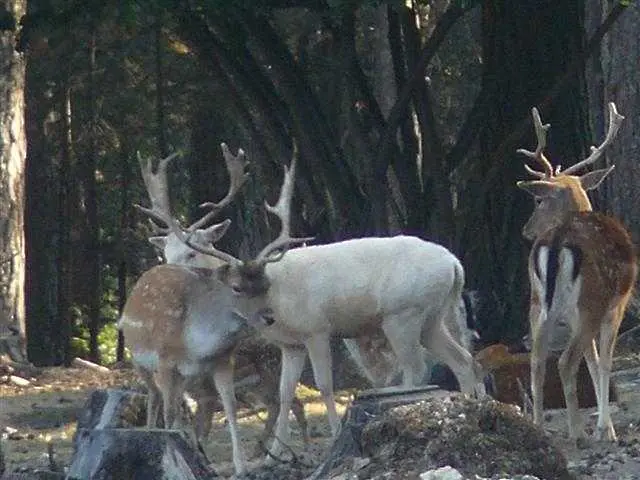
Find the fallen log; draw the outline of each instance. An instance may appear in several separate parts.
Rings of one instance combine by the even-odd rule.
[[[72,366],[80,368],[89,369],[101,373],[109,373],[112,371],[108,368],[103,366],[87,360],[82,359],[76,356],[71,362]]]

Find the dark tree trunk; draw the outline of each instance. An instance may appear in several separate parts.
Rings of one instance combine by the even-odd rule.
[[[121,190],[120,219],[120,224],[118,242],[117,290],[118,302],[118,312],[122,313],[127,298],[130,255],[131,233],[134,229],[131,205],[131,195],[130,193],[133,174],[129,158],[131,153],[128,147],[128,142],[125,140],[122,145],[120,156],[121,156],[120,182]],[[116,361],[121,363],[124,359],[124,353],[125,341],[122,331],[118,330],[118,335],[116,351]]]
[[[98,126],[96,72],[96,38],[95,25],[90,32],[90,41],[88,54],[89,60],[88,108],[89,116],[89,143],[86,156],[82,163],[82,178],[84,190],[85,220],[86,228],[84,240],[87,265],[86,273],[88,278],[85,279],[88,285],[87,309],[89,332],[89,359],[96,363],[100,363],[100,354],[98,346],[98,336],[101,325],[100,311],[101,295],[101,261],[98,208],[98,193],[96,181],[97,153],[97,130]]]
[[[58,346],[54,326],[59,323],[58,296],[60,281],[58,273],[59,238],[58,185],[58,175],[47,136],[45,118],[49,105],[43,93],[42,83],[43,73],[38,62],[29,62],[26,74],[26,121],[27,135],[26,194],[25,217],[29,219],[25,224],[25,237],[27,248],[26,263],[27,267],[25,289],[27,325],[27,350],[29,361],[37,365],[61,364],[64,358]]]
[[[0,82],[0,96],[3,100],[0,105],[0,192],[0,336],[4,336],[13,330],[19,335],[22,353],[26,355],[25,344],[26,327],[25,322],[25,301],[24,294],[25,278],[24,203],[25,164],[26,148],[24,114],[24,97],[25,67],[24,58],[15,51],[15,38],[16,32],[12,29],[3,29],[0,33],[0,59],[3,73]],[[6,13],[12,15],[17,22],[25,12],[26,2],[22,0],[6,0],[2,3]]]
[[[540,104],[572,60],[582,54],[583,38],[583,2],[556,2],[549,0],[533,4],[504,0],[483,2],[483,48],[485,69],[482,88],[487,100],[483,116],[484,123],[480,133],[480,154],[473,180],[476,185],[467,192],[463,200],[472,213],[468,218],[464,234],[465,262],[468,272],[469,283],[480,286],[499,298],[499,307],[486,331],[487,337],[513,339],[521,336],[527,329],[528,279],[525,262],[530,247],[522,240],[521,230],[533,207],[527,195],[518,191],[515,182],[526,177],[523,165],[524,158],[514,152],[519,147],[531,148],[536,144],[532,125],[521,138],[511,138],[512,144],[505,145],[505,139],[523,120],[531,118],[531,108]],[[581,72],[571,77],[567,87],[541,114],[544,120],[552,125],[548,138],[548,156],[554,164],[569,164],[582,157],[585,149],[586,118],[584,100],[584,79]]]

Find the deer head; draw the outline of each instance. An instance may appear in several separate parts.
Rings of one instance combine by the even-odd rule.
[[[579,211],[591,211],[592,207],[586,192],[598,187],[606,177],[613,170],[614,164],[607,168],[595,170],[578,176],[577,172],[597,161],[616,135],[624,117],[618,114],[615,105],[612,101],[609,105],[609,128],[605,139],[599,147],[592,146],[590,155],[585,159],[564,170],[559,165],[554,169],[552,165],[543,152],[546,145],[546,134],[551,125],[542,123],[538,110],[534,106],[532,113],[537,140],[537,146],[535,151],[529,151],[525,149],[518,149],[517,151],[536,161],[543,170],[535,170],[525,163],[526,171],[538,180],[519,181],[516,185],[534,196],[536,204],[533,214],[523,228],[523,235],[527,240],[532,240],[548,229],[560,224],[568,213]]]
[[[279,261],[291,246],[309,241],[311,237],[301,238],[290,237],[290,209],[293,192],[297,155],[297,149],[294,144],[294,152],[290,167],[285,167],[284,179],[278,201],[272,206],[265,201],[265,209],[280,219],[281,231],[278,237],[263,248],[255,259],[241,260],[216,248],[213,243],[225,233],[231,221],[227,220],[205,229],[200,228],[211,220],[230,202],[246,180],[244,153],[241,149],[237,156],[232,156],[225,143],[221,145],[231,180],[229,193],[218,203],[208,202],[200,206],[211,209],[208,213],[187,228],[183,228],[178,221],[171,213],[166,178],[166,169],[168,164],[175,155],[165,158],[159,162],[158,173],[153,173],[150,161],[139,160],[152,205],[151,209],[137,206],[142,212],[168,226],[162,231],[168,235],[162,240],[157,241],[164,249],[167,256],[169,242],[174,242],[176,247],[173,251],[177,255],[193,255],[197,253],[216,259],[221,267],[216,270],[219,278],[237,294],[253,296],[266,291],[270,285],[264,271],[268,263]],[[184,245],[190,247],[185,254]]]
[[[157,171],[153,171],[153,163],[151,159],[143,159],[138,155],[141,171],[151,203],[151,208],[146,208],[139,205],[135,205],[138,209],[149,216],[155,235],[148,239],[151,243],[163,251],[167,263],[215,268],[223,264],[224,260],[204,254],[185,246],[184,242],[179,239],[169,226],[161,227],[156,222],[167,225],[164,219],[171,216],[170,200],[167,176],[167,169],[170,163],[179,153],[175,153],[159,161]],[[227,219],[223,221],[204,228],[200,228],[215,217],[225,206],[229,204],[245,183],[248,175],[245,171],[248,164],[243,150],[239,149],[237,155],[233,155],[226,144],[222,142],[221,147],[230,180],[229,191],[219,203],[204,202],[200,207],[211,209],[207,214],[184,230],[194,244],[209,245],[218,241],[227,231],[231,221]]]

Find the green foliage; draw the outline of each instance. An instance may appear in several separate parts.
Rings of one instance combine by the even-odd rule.
[[[75,357],[86,358],[89,356],[89,345],[88,334],[84,337],[80,337],[76,336],[71,338],[71,357]]]
[[[102,363],[106,365],[112,364],[116,362],[116,355],[118,336],[118,330],[115,323],[107,323],[101,330],[98,336],[99,348]]]

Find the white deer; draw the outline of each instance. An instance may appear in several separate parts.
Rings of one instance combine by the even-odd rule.
[[[637,276],[636,258],[631,240],[625,228],[614,218],[593,212],[586,191],[596,188],[612,170],[613,166],[576,176],[577,172],[596,161],[614,138],[624,117],[618,114],[614,104],[609,103],[609,128],[604,142],[598,147],[592,147],[589,157],[562,171],[559,165],[555,170],[544,154],[548,124],[543,126],[537,108],[532,110],[538,146],[534,152],[522,149],[518,151],[537,161],[544,169],[538,172],[525,164],[526,171],[539,179],[518,182],[518,186],[533,195],[536,200],[535,210],[523,230],[523,237],[534,241],[530,254],[528,268],[531,288],[530,323],[532,341],[531,362],[531,379],[534,422],[539,425],[543,418],[543,389],[546,359],[555,328],[569,325],[571,332],[570,339],[559,359],[558,366],[568,413],[568,426],[570,438],[575,439],[585,434],[580,426],[576,389],[576,380],[579,363],[585,357],[597,397],[598,411],[596,438],[616,441],[616,436],[609,409],[609,386],[613,354],[617,333]],[[599,335],[599,356],[595,341]]]
[[[186,385],[191,381],[200,379],[205,372],[210,372],[223,404],[231,436],[234,466],[238,474],[246,472],[246,462],[238,439],[236,419],[232,354],[240,339],[251,333],[251,327],[263,319],[268,311],[265,297],[270,285],[266,277],[251,275],[256,268],[264,271],[265,264],[283,259],[289,246],[309,239],[296,240],[288,236],[289,213],[295,167],[294,163],[286,172],[279,199],[275,206],[266,205],[268,211],[279,217],[282,223],[282,232],[278,238],[264,247],[255,259],[242,261],[210,245],[206,253],[219,259],[224,263],[215,269],[189,267],[178,265],[159,265],[144,273],[131,291],[119,324],[131,351],[136,370],[149,387],[147,426],[155,426],[161,403],[165,427],[172,428],[179,426],[180,415],[176,415]],[[141,209],[167,225],[182,242],[189,242],[195,229],[183,229],[170,213],[167,192],[155,191],[147,185],[152,199],[152,209]],[[244,164],[225,155],[231,178],[229,193],[218,204],[207,204],[212,210],[195,224],[198,227],[213,218],[232,198],[244,181]],[[170,158],[160,163],[164,169]],[[217,227],[225,230],[224,222]]]
[[[282,352],[282,365],[280,391],[280,409],[271,456],[278,457],[290,439],[288,414],[296,387],[308,353],[311,361],[315,382],[325,403],[332,434],[336,435],[339,429],[339,420],[334,399],[330,344],[330,337],[355,338],[368,335],[381,329],[388,340],[402,370],[404,387],[421,383],[425,370],[423,347],[453,370],[464,392],[473,394],[477,385],[477,368],[471,354],[452,338],[446,325],[447,318],[456,315],[464,285],[464,270],[458,259],[444,247],[409,235],[386,238],[362,238],[324,245],[303,247],[290,250],[280,262],[255,266],[251,271],[251,279],[264,278],[269,284],[268,301],[274,319],[269,327],[260,330],[263,337],[279,346]],[[246,278],[247,270],[241,271],[231,266],[230,271],[239,278]],[[208,250],[192,243],[192,247],[204,253]]]
[[[267,417],[264,429],[257,446],[257,451],[262,452],[264,443],[271,437],[279,409],[279,382],[280,354],[279,350],[256,335],[252,335],[247,338],[243,338],[233,352],[234,362],[235,394],[240,401],[252,406],[258,401],[266,407]],[[163,228],[154,223],[153,228],[156,235],[149,237],[149,241],[163,252],[165,263],[205,268],[217,268],[226,263],[216,257],[199,252],[189,247],[167,228]],[[185,389],[196,402],[195,430],[198,440],[206,439],[211,429],[212,419],[218,405],[216,389],[209,371],[198,378],[193,378]],[[152,203],[165,205],[164,209],[170,212],[170,201],[167,171],[169,162],[175,157],[171,156],[160,161],[155,174],[150,161],[140,160],[140,168]],[[190,242],[206,248],[219,240],[226,232],[231,222],[227,221],[204,228],[198,228],[205,223],[199,220],[186,229],[191,232]],[[231,179],[233,191],[239,191],[243,182],[243,173],[247,164],[244,151],[239,148],[237,156],[233,155],[226,144],[222,143],[221,148]],[[295,396],[292,406],[292,411],[299,425],[304,441],[308,444],[308,426],[304,410],[304,404]]]

